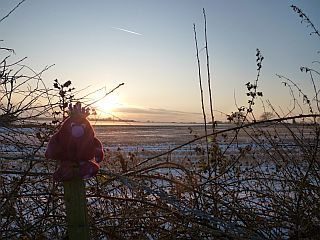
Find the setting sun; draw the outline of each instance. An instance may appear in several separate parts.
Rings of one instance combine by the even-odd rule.
[[[121,103],[120,99],[118,95],[108,95],[108,96],[97,102],[95,105],[97,111],[100,112],[105,115],[105,114],[109,114],[112,113],[113,109],[114,109],[120,106],[121,104]]]

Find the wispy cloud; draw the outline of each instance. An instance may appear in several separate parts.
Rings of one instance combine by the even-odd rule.
[[[131,113],[150,114],[174,114],[191,115],[198,115],[201,113],[190,112],[180,111],[164,109],[156,108],[148,108],[142,107],[130,106],[128,107],[121,107],[114,109],[113,108],[113,112]]]
[[[143,34],[136,32],[126,29],[115,27],[111,27],[111,28],[122,31],[133,34],[138,35],[142,36],[141,35]]]
[[[145,121],[168,122],[186,122],[201,121],[201,115],[200,113],[180,111],[166,109],[158,108],[153,108],[138,106],[122,106],[124,107],[119,107],[112,110],[112,112],[116,115],[118,115],[123,117],[127,119],[131,119]]]

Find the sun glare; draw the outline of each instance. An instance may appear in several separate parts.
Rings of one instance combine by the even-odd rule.
[[[97,111],[101,112],[103,114],[108,114],[112,113],[113,110],[121,105],[119,97],[116,95],[110,95],[105,98],[101,100],[95,104],[96,106]]]

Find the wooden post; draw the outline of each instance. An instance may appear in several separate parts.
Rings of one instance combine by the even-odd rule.
[[[79,167],[74,167],[74,177],[71,181],[67,181],[63,183],[64,187],[64,197],[66,208],[67,223],[68,227],[68,232],[69,240],[89,240],[89,226],[87,206],[86,200],[85,189],[85,185],[84,180],[79,177]]]

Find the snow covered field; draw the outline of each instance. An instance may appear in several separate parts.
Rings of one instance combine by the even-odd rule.
[[[219,134],[216,141],[209,137],[209,144],[211,171],[207,163],[206,148],[204,138],[157,158],[151,158],[167,151],[204,134],[203,126],[129,126],[95,126],[97,137],[103,142],[106,155],[100,174],[96,177],[87,181],[87,196],[92,224],[91,228],[96,239],[110,239],[112,235],[130,239],[158,239],[162,236],[170,236],[191,238],[197,236],[212,239],[220,234],[255,239],[266,239],[290,238],[299,224],[311,231],[319,225],[319,218],[314,214],[316,198],[319,194],[319,179],[316,174],[319,168],[319,156],[317,152],[316,134],[310,126],[291,126],[279,125],[256,127]],[[0,172],[1,238],[41,235],[45,238],[51,236],[61,239],[66,232],[62,185],[52,182],[51,175],[55,168],[55,162],[44,160],[43,155],[45,148],[41,140],[44,132],[36,128],[20,128],[12,129],[0,128],[1,147]],[[218,125],[218,131],[233,125]],[[304,219],[302,224],[297,219]]]

